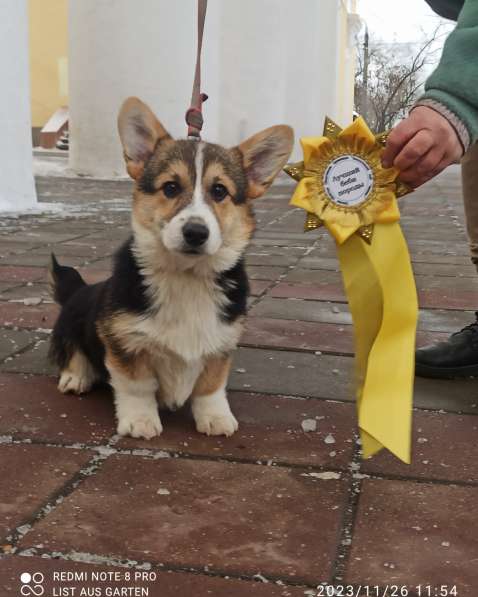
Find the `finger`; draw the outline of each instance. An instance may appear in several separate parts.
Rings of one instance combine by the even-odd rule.
[[[420,171],[414,168],[408,170],[400,173],[399,177],[401,181],[405,182],[413,188],[417,188],[432,179],[443,171],[443,170],[453,162],[445,155],[439,159],[432,168],[428,166]],[[431,164],[436,159],[429,157],[430,152],[429,152],[423,161],[429,159]],[[436,154],[436,153],[432,150]]]
[[[431,178],[435,175],[438,166],[444,158],[445,152],[442,147],[434,147],[427,152],[423,157],[414,164],[411,168],[401,171],[400,176],[401,180],[412,186],[416,186],[417,181]]]
[[[397,125],[391,132],[388,137],[385,149],[382,155],[382,163],[384,167],[391,167],[393,164],[395,159],[402,149],[415,135],[419,130],[414,122],[407,119]]]
[[[401,171],[405,171],[413,166],[424,157],[427,152],[434,146],[434,139],[428,130],[420,130],[404,147],[395,159],[393,165]]]

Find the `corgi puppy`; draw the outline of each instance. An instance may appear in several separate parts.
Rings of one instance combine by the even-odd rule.
[[[248,284],[243,255],[255,226],[251,200],[261,196],[287,161],[293,146],[293,130],[287,126],[274,126],[255,135],[232,149],[201,141],[172,139],[150,109],[137,98],[128,98],[122,106],[117,121],[128,173],[135,181],[132,211],[132,236],[116,253],[111,278],[89,286],[75,269],[59,264],[53,254],[50,269],[50,282],[54,299],[62,308],[52,334],[50,354],[60,370],[59,391],[80,394],[86,392],[97,382],[108,381],[113,388],[118,434],[149,439],[161,434],[162,428],[158,405],[172,410],[182,407],[189,398],[197,430],[208,435],[232,435],[239,427],[227,401],[226,388],[232,352],[237,346],[247,308]]]

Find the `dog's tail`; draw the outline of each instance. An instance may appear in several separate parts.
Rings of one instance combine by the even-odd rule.
[[[85,285],[86,287],[86,283],[78,272],[72,267],[60,265],[57,260],[54,254],[52,252],[48,273],[51,297],[60,305],[64,305],[72,295]]]

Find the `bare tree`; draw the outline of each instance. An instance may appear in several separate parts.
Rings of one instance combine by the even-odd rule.
[[[438,26],[433,33],[423,41],[417,44],[405,43],[381,43],[370,38],[367,29],[361,40],[357,39],[358,47],[358,66],[355,78],[355,110],[365,118],[371,128],[376,132],[384,131],[392,127],[398,119],[403,118],[415,101],[422,86],[429,66],[435,60],[437,51],[436,43],[441,36],[441,26]]]

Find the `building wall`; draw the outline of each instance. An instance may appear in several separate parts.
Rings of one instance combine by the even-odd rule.
[[[346,126],[351,122],[354,104],[354,83],[357,57],[356,42],[355,38],[361,26],[361,22],[359,17],[356,13],[356,0],[340,0],[339,17],[339,55],[338,64],[339,72],[338,83],[339,87],[337,97],[338,101],[337,112],[337,123],[341,126]]]
[[[26,0],[0,0],[0,71],[2,78],[2,87],[0,95],[0,128],[1,132],[0,157],[2,176],[0,176],[0,212],[7,211],[20,212],[34,207],[37,202],[33,177],[30,123],[30,84],[28,74],[28,33],[27,4]]]
[[[67,18],[68,0],[29,0],[29,25],[31,97],[32,127],[42,127],[57,108],[63,105],[68,105],[68,37]]]

